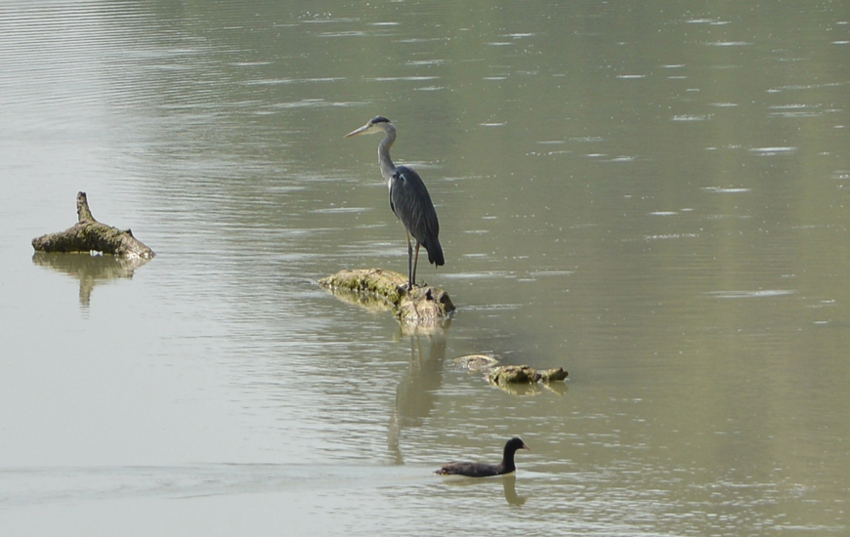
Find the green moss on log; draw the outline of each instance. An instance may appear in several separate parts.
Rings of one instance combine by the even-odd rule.
[[[407,325],[434,325],[446,320],[455,307],[447,293],[442,289],[430,286],[420,286],[408,291],[405,286],[408,280],[406,276],[396,272],[373,268],[372,269],[342,270],[335,274],[321,279],[319,284],[343,300],[357,303],[371,309],[380,309],[382,305],[391,310],[401,323]]]
[[[543,370],[538,370],[526,365],[506,365],[495,367],[488,372],[487,378],[490,383],[500,386],[511,384],[518,384],[543,382],[546,383],[566,380],[568,374],[562,367]]]

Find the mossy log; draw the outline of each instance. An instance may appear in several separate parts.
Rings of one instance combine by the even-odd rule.
[[[538,383],[536,382],[546,383],[566,380],[568,373],[560,367],[544,370],[538,370],[526,365],[507,365],[503,366],[498,366],[488,371],[487,378],[490,383],[500,386],[511,384]]]
[[[454,358],[454,363],[462,366],[472,372],[484,373],[484,378],[493,386],[513,395],[522,396],[532,396],[542,393],[541,387],[560,395],[566,391],[566,386],[563,382],[569,374],[560,367],[542,370],[538,370],[526,365],[497,365],[499,360],[490,355],[480,354],[471,354]]]
[[[408,278],[400,273],[373,268],[372,269],[342,270],[335,274],[321,279],[319,284],[341,299],[362,305],[370,309],[389,309],[403,325],[436,325],[444,321],[455,308],[448,294],[442,289],[429,286],[414,287],[411,291],[406,289]]]
[[[95,251],[122,257],[133,258],[151,259],[155,255],[153,251],[134,237],[130,229],[122,230],[98,222],[92,215],[87,202],[86,192],[78,192],[76,199],[78,222],[73,226],[62,232],[47,234],[32,240],[32,246],[38,252],[68,253],[73,252],[88,252]]]
[[[527,365],[497,365],[499,360],[489,355],[483,354],[470,354],[454,358],[454,362],[472,371],[484,372],[488,381],[492,384],[502,386],[510,384],[545,383],[563,381],[568,377],[568,372],[561,367],[542,370],[535,369]]]

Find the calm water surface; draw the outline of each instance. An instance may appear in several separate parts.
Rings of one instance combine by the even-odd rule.
[[[838,535],[848,532],[850,332],[850,133],[850,9],[842,2],[687,3],[330,3],[319,9],[286,3],[6,2],[0,11],[0,173],[5,189],[0,208],[0,524],[12,535],[478,535],[486,533],[537,535]],[[448,290],[459,310],[443,333],[405,335],[391,317],[342,303],[318,288],[316,279],[345,267],[406,268],[403,230],[391,212],[375,160],[377,137],[342,140],[344,135],[379,113],[393,119],[401,133],[392,155],[424,176],[440,216],[446,267],[420,266],[419,277]],[[132,231],[159,254],[143,267],[87,255],[32,256],[31,238],[74,223],[74,195],[82,189],[98,219]],[[455,365],[454,356],[484,352],[511,362],[570,370],[566,385],[505,393]],[[517,476],[483,480],[436,478],[430,471],[452,459],[497,460],[505,439],[520,434],[533,451],[519,453]]]

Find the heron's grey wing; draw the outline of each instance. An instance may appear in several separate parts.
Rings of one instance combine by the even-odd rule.
[[[427,247],[438,243],[439,224],[434,206],[424,183],[415,171],[404,166],[399,166],[391,181],[390,192],[391,208],[405,227],[416,239],[421,244]]]

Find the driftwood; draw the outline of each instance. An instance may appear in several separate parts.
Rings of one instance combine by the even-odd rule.
[[[497,365],[499,360],[491,356],[482,354],[472,354],[455,358],[454,362],[474,372],[484,373],[485,379],[492,385],[514,395],[535,395],[541,391],[537,386],[542,386],[556,393],[561,393],[565,388],[563,381],[568,377],[568,372],[561,367],[542,370],[538,370],[526,365]]]
[[[375,310],[389,309],[403,325],[427,326],[439,324],[447,320],[449,315],[455,308],[449,296],[444,290],[429,286],[414,287],[411,291],[406,289],[408,278],[400,273],[378,269],[360,269],[358,270],[342,270],[335,274],[319,280],[319,284],[339,298]]]
[[[113,255],[134,258],[151,259],[155,255],[153,251],[133,236],[130,229],[122,230],[98,222],[92,215],[87,202],[86,192],[78,192],[76,199],[78,222],[74,226],[62,232],[47,234],[32,240],[32,246],[38,252],[88,252],[95,251]]]

